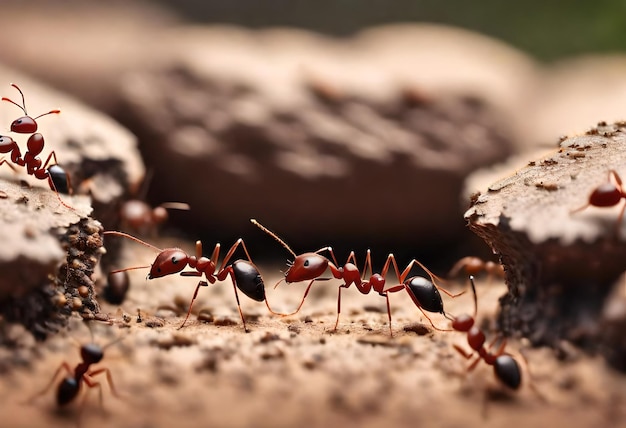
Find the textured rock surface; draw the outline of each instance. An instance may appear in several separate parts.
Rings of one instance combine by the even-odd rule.
[[[5,321],[22,324],[38,338],[42,338],[66,324],[70,314],[74,311],[92,319],[99,310],[95,297],[92,275],[102,252],[101,225],[88,218],[91,208],[88,197],[62,197],[73,209],[63,206],[53,191],[36,187],[29,187],[5,180],[0,180],[0,240],[3,244],[0,249],[0,313]]]
[[[603,334],[601,330],[601,312],[612,289],[617,286],[618,278],[626,269],[626,249],[623,221],[615,231],[619,208],[601,208],[591,207],[576,213],[571,212],[586,204],[589,196],[596,187],[608,180],[608,171],[612,169],[626,175],[626,144],[625,123],[608,124],[602,123],[586,134],[565,139],[560,144],[560,148],[551,155],[531,162],[510,176],[492,184],[486,193],[476,197],[474,204],[465,214],[471,229],[484,239],[500,257],[505,269],[509,292],[501,300],[502,309],[499,318],[500,327],[508,334],[521,334],[530,338],[535,343],[557,344],[559,340],[565,339],[581,345],[587,349],[612,348],[623,342],[623,332],[620,337]],[[601,337],[610,337],[613,343],[602,343]],[[612,324],[620,322],[612,318]]]
[[[164,200],[179,200],[192,204],[185,226],[201,236],[229,240],[243,231],[249,217],[256,217],[285,236],[295,237],[304,245],[324,245],[330,239],[361,245],[392,243],[396,248],[420,242],[443,245],[462,233],[460,195],[464,175],[476,168],[504,158],[514,149],[515,132],[508,125],[508,116],[493,107],[507,105],[522,86],[506,85],[517,77],[523,82],[533,65],[521,56],[492,41],[458,31],[427,26],[414,28],[401,26],[374,30],[345,41],[330,40],[304,32],[282,30],[254,32],[223,28],[174,30],[162,36],[162,50],[171,53],[167,64],[123,78],[125,108],[120,117],[138,133],[147,163],[156,167],[152,194]],[[481,63],[494,48],[506,59],[488,66]],[[494,67],[500,69],[511,80],[490,79]],[[466,45],[467,51],[452,49],[453,40]],[[451,73],[465,62],[466,73]]]

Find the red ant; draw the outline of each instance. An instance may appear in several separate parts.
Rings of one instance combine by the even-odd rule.
[[[474,282],[474,278],[471,274],[469,278],[474,297],[474,303],[475,309],[473,317],[467,314],[463,314],[454,318],[452,322],[452,328],[457,331],[467,333],[467,340],[472,352],[468,352],[457,345],[453,345],[456,350],[467,359],[471,359],[477,353],[476,359],[468,366],[467,370],[470,371],[474,369],[481,360],[494,367],[494,374],[500,381],[510,389],[517,390],[521,384],[521,370],[519,365],[512,355],[503,352],[506,346],[506,340],[502,340],[499,347],[495,353],[491,353],[490,350],[495,344],[498,338],[497,336],[485,349],[486,335],[475,325],[475,319],[477,312],[477,296]]]
[[[460,271],[463,271],[465,275],[476,275],[482,272],[486,272],[489,278],[495,277],[504,278],[505,276],[504,268],[501,264],[491,261],[485,261],[477,257],[471,256],[466,256],[457,261],[451,269],[447,277],[453,278],[457,276]]]
[[[24,95],[20,88],[14,84],[10,85],[18,90],[22,98],[22,106],[9,98],[3,97],[1,101],[7,101],[17,106],[24,112],[25,116],[18,118],[11,123],[11,131],[22,134],[32,134],[27,141],[27,150],[23,157],[18,145],[11,137],[5,136],[0,136],[0,153],[10,153],[10,158],[11,162],[19,166],[26,167],[27,173],[41,180],[47,179],[51,189],[56,192],[62,191],[69,194],[70,185],[68,175],[59,165],[54,150],[50,153],[44,163],[38,156],[43,150],[45,143],[42,134],[36,133],[38,126],[36,119],[49,114],[59,114],[61,110],[52,110],[33,118],[28,115],[25,104]],[[0,165],[6,163],[13,169],[13,167],[5,158],[0,158]],[[50,160],[54,160],[53,164],[49,166]],[[66,207],[66,204],[61,201]]]
[[[178,202],[165,202],[154,208],[143,200],[147,191],[147,185],[151,180],[153,174],[149,173],[144,178],[140,190],[133,193],[138,195],[136,198],[127,200],[122,203],[119,212],[123,228],[127,228],[134,232],[144,235],[148,232],[154,232],[158,226],[166,222],[169,216],[168,210],[172,209],[181,210],[190,210],[189,204]]]
[[[589,197],[587,204],[570,212],[572,214],[584,210],[590,206],[599,207],[612,207],[617,205],[622,199],[626,199],[626,193],[622,186],[622,181],[619,175],[616,171],[611,169],[608,173],[608,178],[607,182],[601,184],[593,190]],[[616,229],[618,229],[622,221],[626,205],[622,205],[618,218]],[[611,178],[614,178],[615,183],[611,182]]]
[[[220,253],[220,243],[216,244],[210,259],[202,255],[202,241],[196,241],[196,254],[192,257],[179,248],[171,248],[161,249],[126,233],[114,231],[105,231],[104,234],[119,236],[127,238],[153,249],[159,253],[152,265],[140,266],[116,270],[111,272],[112,274],[136,269],[150,268],[148,279],[158,278],[177,273],[183,276],[191,276],[200,277],[204,275],[208,282],[204,281],[199,282],[192,297],[186,317],[179,329],[183,327],[190,316],[193,303],[197,296],[199,288],[219,281],[223,281],[230,275],[234,290],[239,312],[242,320],[244,331],[248,332],[243,313],[241,309],[237,288],[250,298],[258,302],[265,301],[267,308],[273,313],[266,299],[264,283],[258,269],[253,263],[245,244],[241,238],[236,241],[226,254],[219,268],[217,266]],[[232,263],[228,264],[234,253],[241,246],[248,260],[237,260]],[[195,270],[182,272],[188,266]]]
[[[64,361],[58,368],[50,381],[44,389],[26,402],[29,403],[48,392],[63,369],[67,374],[57,386],[56,399],[57,405],[61,407],[66,405],[73,401],[78,395],[81,389],[83,383],[89,388],[98,388],[100,395],[100,403],[102,406],[102,393],[101,384],[93,379],[97,375],[105,373],[107,382],[113,395],[117,398],[121,398],[114,386],[111,374],[109,368],[101,368],[93,369],[91,366],[100,362],[104,356],[104,350],[121,339],[109,343],[104,348],[94,343],[85,344],[80,347],[81,362],[72,369],[68,362]],[[85,396],[83,402],[84,403],[87,397]]]
[[[287,244],[274,233],[263,226],[254,219],[250,219],[252,223],[271,236],[294,256],[294,261],[289,263],[289,268],[284,274],[286,283],[310,281],[299,305],[293,313],[279,315],[292,315],[299,312],[310,289],[315,281],[324,280],[330,278],[320,278],[325,271],[329,268],[333,277],[345,281],[338,289],[337,318],[333,331],[337,330],[341,308],[341,288],[348,288],[353,284],[363,294],[368,294],[372,289],[386,299],[390,333],[393,337],[390,306],[388,294],[406,290],[414,303],[436,330],[440,330],[434,324],[424,311],[439,313],[448,318],[444,310],[441,296],[438,290],[440,289],[451,297],[456,297],[461,294],[454,295],[435,284],[436,279],[442,280],[432,273],[421,263],[415,259],[400,273],[394,254],[389,254],[380,274],[372,272],[371,254],[368,249],[362,276],[356,264],[356,257],[352,251],[345,264],[339,267],[334,253],[331,247],[325,247],[315,252],[310,252],[296,255]],[[391,264],[400,283],[386,289],[386,276]],[[409,273],[416,263],[430,275],[430,280],[420,276],[416,276],[406,279]],[[319,253],[326,251],[332,256],[332,261]],[[371,276],[368,281],[364,279],[369,268]]]
[[[142,234],[148,230],[152,230],[157,226],[168,220],[168,209],[189,210],[190,206],[186,203],[174,202],[169,202],[163,203],[158,206],[153,208],[144,201],[137,199],[132,199],[124,202],[120,209],[120,217],[124,226],[134,231]]]

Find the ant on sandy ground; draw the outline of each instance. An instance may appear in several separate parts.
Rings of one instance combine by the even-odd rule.
[[[195,247],[195,255],[189,255],[180,248],[171,248],[161,249],[126,233],[114,231],[105,231],[104,235],[120,236],[134,241],[159,252],[154,262],[150,265],[132,267],[111,271],[112,274],[138,269],[150,268],[148,279],[159,278],[178,273],[182,276],[200,277],[204,275],[207,281],[199,281],[190,302],[187,314],[179,329],[185,325],[189,317],[200,287],[205,287],[218,281],[223,281],[230,276],[235,294],[236,300],[244,331],[248,332],[239,299],[237,288],[251,299],[259,302],[264,301],[269,311],[276,314],[270,307],[266,298],[264,282],[257,268],[252,261],[244,241],[240,238],[231,246],[218,268],[221,245],[217,243],[214,248],[211,258],[203,257],[201,241],[197,241]],[[246,260],[239,259],[229,264],[236,250],[242,248],[246,256]],[[194,270],[182,271],[187,267]]]
[[[95,379],[98,376],[104,374],[112,395],[119,399],[123,398],[115,388],[110,370],[105,367],[96,368],[92,367],[103,359],[105,350],[125,338],[122,337],[109,343],[105,346],[101,346],[93,342],[80,345],[80,353],[81,361],[73,368],[67,361],[63,361],[57,369],[48,384],[39,392],[22,404],[32,404],[35,400],[44,395],[48,392],[58,379],[60,374],[64,372],[66,374],[57,385],[56,394],[56,402],[58,407],[62,408],[68,405],[77,398],[82,388],[83,384],[90,390],[94,388],[98,388],[100,405],[103,409],[103,396],[101,383]],[[80,419],[89,394],[88,391],[84,395],[79,412],[77,422],[80,426]]]
[[[337,318],[333,331],[337,330],[341,308],[341,292],[343,288],[349,288],[353,283],[361,294],[367,294],[372,290],[385,298],[389,323],[390,336],[393,336],[389,298],[388,294],[405,290],[418,308],[436,330],[447,331],[437,327],[424,311],[439,313],[452,320],[444,310],[443,303],[439,289],[451,297],[456,297],[464,293],[452,294],[435,283],[443,280],[435,275],[416,259],[412,260],[401,273],[394,255],[389,253],[381,273],[373,273],[370,250],[367,251],[366,260],[362,273],[358,268],[353,250],[343,266],[338,263],[332,247],[324,247],[319,250],[298,255],[278,236],[255,220],[251,219],[253,224],[272,237],[294,256],[294,261],[288,263],[288,268],[283,277],[275,286],[276,288],[283,280],[287,283],[310,281],[299,305],[294,312],[282,315],[292,315],[299,312],[314,282],[331,278],[321,278],[328,269],[334,278],[345,282],[338,287],[337,310]],[[429,275],[430,279],[419,276],[407,277],[414,266],[417,265]],[[386,276],[390,268],[394,270],[398,283],[389,287],[386,284]],[[322,256],[321,252],[327,252],[332,259]],[[365,279],[369,269],[369,279]]]
[[[464,314],[454,317],[451,324],[453,330],[466,334],[468,344],[471,352],[454,343],[453,347],[458,353],[468,360],[474,359],[465,370],[470,373],[482,361],[488,365],[493,366],[494,375],[499,382],[511,391],[517,391],[522,384],[522,371],[520,363],[512,354],[505,352],[507,343],[506,339],[496,335],[493,340],[486,345],[486,334],[480,328],[475,325],[478,305],[474,276],[470,274],[469,278],[474,300],[474,315]],[[529,385],[542,401],[547,401],[530,380]],[[528,363],[523,355],[519,354],[528,373]],[[493,347],[498,343],[500,343],[496,350],[492,352]],[[486,414],[486,401],[482,412]]]
[[[40,180],[47,180],[50,188],[56,193],[59,201],[68,208],[72,208],[61,200],[59,192],[70,194],[71,186],[68,174],[58,164],[55,151],[51,151],[43,163],[39,156],[46,145],[42,134],[37,132],[38,126],[36,119],[49,114],[59,114],[61,110],[55,109],[34,118],[28,115],[25,104],[24,94],[16,84],[10,84],[18,90],[22,98],[22,105],[4,96],[2,100],[17,105],[25,114],[11,123],[11,131],[22,134],[32,134],[27,141],[27,150],[22,157],[20,146],[9,136],[0,136],[0,153],[10,153],[10,162],[4,158],[0,158],[0,166],[5,163],[15,171],[13,164],[26,168],[27,175],[31,175]],[[55,163],[50,165],[51,160]]]
[[[612,169],[608,171],[608,177],[607,181],[597,186],[590,195],[586,204],[569,212],[572,214],[582,211],[591,206],[602,208],[615,206],[620,203],[622,199],[626,199],[626,193],[623,188],[621,176],[614,170]],[[619,231],[625,211],[626,204],[623,204],[619,213],[616,225],[616,234],[619,235]]]

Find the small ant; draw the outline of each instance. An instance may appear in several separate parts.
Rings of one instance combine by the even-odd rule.
[[[455,278],[459,272],[463,271],[465,275],[476,275],[482,272],[485,272],[489,278],[497,277],[498,278],[504,278],[505,276],[504,268],[501,264],[491,261],[485,261],[477,257],[471,256],[466,256],[457,261],[451,269],[448,275],[449,278]]]
[[[495,344],[498,338],[497,336],[485,349],[486,336],[483,331],[474,325],[477,312],[477,297],[473,274],[469,278],[474,297],[474,305],[475,307],[474,316],[463,314],[452,319],[452,327],[455,331],[467,333],[467,340],[472,352],[468,352],[456,344],[454,346],[455,350],[467,359],[470,359],[477,354],[476,359],[468,366],[467,371],[473,370],[481,360],[494,367],[494,373],[497,379],[510,389],[516,390],[520,387],[522,374],[519,364],[510,354],[504,353],[506,345],[506,340],[502,340],[499,347],[495,353],[491,353],[490,350]]]
[[[608,180],[596,187],[590,195],[588,201],[588,203],[579,208],[570,211],[571,214],[584,210],[590,206],[599,207],[612,207],[617,205],[622,199],[626,199],[626,193],[622,186],[622,180],[619,175],[615,170],[611,169],[608,173]],[[618,231],[622,221],[626,205],[622,205],[617,221],[616,228]],[[612,183],[611,177],[616,182]]]
[[[91,366],[100,362],[104,356],[104,350],[113,344],[118,342],[121,338],[103,347],[94,343],[85,344],[80,346],[81,362],[76,365],[73,370],[67,361],[62,362],[45,388],[30,399],[25,403],[30,403],[39,397],[47,393],[55,382],[61,372],[64,370],[67,374],[57,386],[56,399],[57,405],[61,407],[66,405],[73,401],[78,395],[81,389],[83,383],[89,388],[99,388],[100,402],[102,406],[102,393],[101,384],[93,379],[97,375],[104,373],[106,374],[106,379],[112,394],[117,398],[121,398],[114,386],[111,371],[107,368],[99,368],[93,369]],[[83,404],[87,397],[86,395],[83,400]]]
[[[45,145],[44,139],[41,133],[36,133],[38,126],[36,119],[49,114],[59,114],[61,110],[53,110],[35,117],[29,116],[26,110],[23,91],[16,85],[10,84],[18,90],[22,98],[22,106],[9,98],[3,97],[1,101],[7,101],[17,106],[24,112],[25,116],[18,118],[11,123],[11,131],[22,134],[32,134],[27,141],[27,150],[23,157],[19,147],[15,141],[10,137],[6,136],[0,136],[0,153],[10,153],[10,158],[11,162],[19,166],[26,167],[27,173],[41,180],[47,179],[51,189],[56,192],[63,191],[69,193],[70,187],[69,178],[67,174],[59,165],[54,150],[50,153],[44,162],[37,156],[42,152]],[[0,158],[0,165],[7,163],[13,170],[14,168],[5,158]],[[51,160],[55,160],[53,164],[49,166]],[[61,201],[63,205],[67,205]]]
[[[158,226],[166,222],[169,216],[168,210],[172,209],[179,210],[190,210],[189,204],[178,202],[165,202],[154,208],[144,201],[147,185],[151,180],[153,174],[150,172],[144,179],[140,189],[136,193],[138,197],[124,201],[120,207],[119,214],[123,228],[145,236],[149,232],[154,232]]]
[[[130,286],[130,279],[127,271],[118,272],[114,271],[107,274],[107,283],[103,290],[103,298],[109,303],[117,305],[123,303]]]
[[[189,210],[190,206],[186,203],[174,202],[169,202],[163,203],[158,206],[153,208],[144,201],[137,199],[132,199],[124,202],[120,209],[120,216],[123,227],[128,228],[138,233],[143,234],[148,230],[153,230],[167,220],[169,216],[167,211],[168,209]]]
[[[345,281],[338,289],[337,312],[337,318],[333,331],[337,330],[341,308],[341,294],[342,288],[348,288],[353,284],[363,294],[368,294],[372,289],[386,299],[386,303],[389,322],[390,335],[393,336],[390,307],[388,294],[406,290],[414,303],[436,330],[440,330],[434,324],[424,311],[439,313],[448,317],[443,308],[443,303],[439,289],[452,297],[456,297],[461,294],[454,295],[435,284],[437,276],[432,273],[421,263],[415,259],[400,273],[394,254],[389,254],[381,273],[373,273],[370,250],[368,250],[362,276],[357,266],[354,252],[351,252],[345,264],[339,267],[332,247],[325,247],[315,252],[309,252],[298,255],[281,239],[273,232],[263,226],[254,219],[250,221],[278,242],[294,256],[294,261],[289,263],[289,268],[284,274],[285,278],[276,284],[277,287],[283,280],[287,283],[310,281],[299,305],[293,313],[279,315],[292,315],[299,312],[313,283],[327,278],[320,278],[325,271],[329,268],[333,277]],[[418,275],[407,279],[409,273],[416,263],[430,275],[431,281]],[[399,281],[397,285],[386,288],[386,275],[391,265]],[[326,251],[332,256],[332,261],[319,253]],[[365,279],[368,269],[371,275],[369,281]]]
[[[112,274],[137,269],[150,268],[148,279],[158,278],[177,273],[183,276],[191,276],[200,277],[204,275],[208,282],[204,281],[199,281],[191,300],[187,314],[179,329],[183,327],[190,316],[193,303],[197,296],[199,288],[219,281],[223,281],[230,275],[234,290],[239,312],[242,320],[244,331],[248,332],[243,313],[241,309],[237,288],[250,298],[258,302],[265,301],[267,308],[273,313],[266,298],[264,283],[258,269],[253,263],[245,244],[241,238],[236,241],[226,254],[219,268],[217,266],[220,253],[220,243],[216,244],[210,259],[202,255],[202,241],[196,241],[196,254],[191,256],[178,248],[171,248],[161,249],[126,233],[114,231],[105,231],[104,235],[113,235],[127,238],[153,249],[159,253],[152,265],[140,266],[116,270],[111,272]],[[248,260],[237,260],[228,265],[234,253],[241,246]],[[188,266],[195,270],[187,271],[182,271]]]

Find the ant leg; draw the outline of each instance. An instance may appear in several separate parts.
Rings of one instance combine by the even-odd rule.
[[[413,259],[407,266],[400,276],[400,282],[404,282],[404,281],[410,272],[414,264],[416,264],[426,272],[429,276],[434,285],[440,290],[452,298],[458,297],[465,293],[465,290],[459,293],[454,294],[437,284],[437,280],[441,282],[447,282],[446,280],[438,276],[433,273],[424,265],[416,259]]]
[[[101,373],[105,373],[108,385],[111,391],[112,395],[119,399],[123,398],[118,392],[114,385],[110,369],[106,368],[101,368],[89,372],[85,375],[91,378]],[[86,384],[88,379],[85,378]],[[110,344],[106,345],[109,346]]]
[[[332,331],[336,331],[338,326],[341,308],[341,294],[342,288],[348,288],[347,284],[343,284],[338,287],[338,292],[337,311],[337,316],[335,325]]]
[[[392,319],[391,315],[389,299],[387,291],[386,293],[385,291],[384,295],[386,299],[386,303],[388,316],[389,325],[390,337],[393,337],[392,323]]]
[[[235,280],[234,275],[235,274],[231,273],[231,278],[233,286],[239,313],[242,321],[243,327],[245,332],[248,333],[249,331],[247,328],[244,316],[241,307]]]
[[[318,279],[314,279],[312,280],[311,280],[306,289],[301,301],[299,305],[295,311],[287,314],[280,314],[278,315],[285,316],[290,316],[295,314],[299,312],[308,294],[310,289],[313,284]]]
[[[39,397],[47,393],[55,382],[56,379],[63,369],[70,375],[74,375],[74,373],[68,362],[62,362],[45,388],[27,400],[22,403],[25,404],[29,404]]]
[[[199,281],[198,285],[196,287],[195,291],[191,300],[187,314],[184,321],[183,322],[178,328],[179,329],[183,328],[189,317],[190,316],[193,304],[197,296],[199,288],[202,286],[208,286],[208,283],[204,281]]]
[[[5,164],[11,168],[14,172],[17,172],[17,169],[3,157],[3,158],[0,159],[0,166],[4,164]]]

